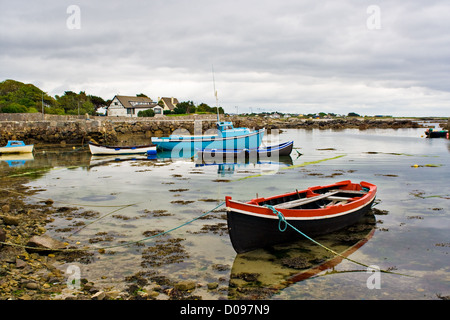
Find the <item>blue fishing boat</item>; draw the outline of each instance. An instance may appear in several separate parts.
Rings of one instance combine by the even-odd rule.
[[[251,158],[273,158],[281,156],[289,156],[292,151],[293,147],[293,141],[289,141],[277,145],[260,147],[255,148],[233,149],[225,149],[207,148],[202,150],[198,150],[198,157],[207,160],[226,157],[231,158],[244,158],[242,157]]]
[[[231,122],[221,122],[217,121],[217,133],[209,135],[171,135],[168,137],[154,137],[151,139],[153,144],[157,146],[158,150],[167,151],[181,150],[185,151],[192,150],[202,150],[207,148],[226,149],[230,150],[258,148],[261,144],[265,129],[255,130],[251,130],[248,128],[234,128],[233,123]]]

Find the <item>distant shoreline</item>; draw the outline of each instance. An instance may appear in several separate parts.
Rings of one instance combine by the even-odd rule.
[[[8,140],[20,140],[30,143],[61,144],[78,144],[93,140],[97,142],[110,144],[130,141],[135,144],[134,139],[147,140],[154,136],[164,136],[172,134],[176,129],[185,129],[191,134],[200,127],[203,132],[214,127],[217,120],[216,115],[196,115],[173,117],[138,118],[87,116],[65,116],[33,114],[0,114],[0,144],[4,145]],[[337,130],[350,128],[359,130],[374,129],[427,128],[422,122],[432,122],[441,123],[441,127],[446,127],[446,118],[379,118],[371,117],[359,118],[353,117],[325,119],[304,119],[296,117],[274,119],[260,116],[226,116],[220,115],[220,121],[232,121],[236,127],[247,127],[257,129],[265,128],[269,131],[276,129],[333,129]]]

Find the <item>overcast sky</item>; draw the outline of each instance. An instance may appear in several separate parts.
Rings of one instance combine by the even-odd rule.
[[[270,112],[274,111],[304,113],[329,112],[344,114],[354,112],[364,115],[387,114],[397,116],[450,116],[450,0],[332,0],[328,1],[306,0],[225,0],[75,1],[44,1],[0,0],[0,81],[11,79],[34,84],[51,95],[61,95],[68,90],[101,96],[106,100],[117,94],[126,95],[146,94],[154,100],[161,96],[177,97],[180,101],[191,100],[197,104],[204,102],[215,107],[212,66],[220,105],[228,112]]]

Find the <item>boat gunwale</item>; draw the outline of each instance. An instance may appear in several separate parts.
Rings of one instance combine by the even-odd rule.
[[[282,150],[285,148],[290,147],[288,146],[293,145],[293,141],[290,141],[275,145],[264,147],[251,148],[237,149],[223,149],[211,148],[207,148],[200,150],[197,151],[200,153],[229,153],[231,154],[243,152],[250,152],[254,151],[259,152],[274,152]]]
[[[201,136],[181,136],[171,137],[173,136],[165,137],[152,137],[152,143],[178,143],[207,142],[211,142],[227,140],[232,140],[245,138],[260,134],[265,132],[265,128],[254,131],[247,134],[240,135],[234,136],[225,136],[225,137],[217,135]]]
[[[375,199],[377,188],[375,185],[362,181],[360,185],[364,184],[369,187],[369,191],[356,199],[345,204],[335,204],[324,208],[310,209],[285,209],[281,208],[276,210],[282,213],[286,220],[311,220],[331,218],[351,213],[364,207],[371,203]],[[247,202],[243,202],[231,199],[231,197],[226,197],[227,207],[227,211],[232,211],[261,218],[276,219],[280,218],[276,215],[275,215],[271,208],[252,203],[251,202],[255,200],[262,200],[260,202],[273,198],[278,198],[283,196],[296,194],[296,192],[291,192],[289,193],[275,196],[268,198],[260,198],[251,200]],[[321,189],[332,187],[339,183],[321,187]],[[311,187],[310,188],[297,192],[302,193],[317,187]],[[233,203],[235,207],[228,205]],[[347,190],[341,189],[343,193]],[[348,184],[357,184],[351,182]]]
[[[130,150],[141,149],[155,147],[157,146],[154,144],[143,145],[133,146],[110,146],[102,145],[91,142],[89,142],[89,144],[95,147],[108,149],[117,150]]]

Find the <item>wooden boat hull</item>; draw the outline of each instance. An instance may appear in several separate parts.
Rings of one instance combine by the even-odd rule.
[[[259,249],[236,255],[230,274],[230,283],[228,291],[229,299],[245,299],[255,293],[259,299],[266,299],[278,294],[285,289],[297,283],[315,276],[324,271],[335,268],[344,259],[358,250],[370,240],[375,232],[376,219],[373,213],[369,213],[353,226],[325,235],[314,237],[318,242],[340,254],[334,256],[326,249],[304,238],[288,244],[275,245],[265,249]],[[253,275],[250,279],[241,275]]]
[[[90,152],[94,155],[118,155],[141,154],[156,154],[156,145],[152,145],[130,146],[106,146],[100,145],[90,142],[89,143]]]
[[[237,158],[251,158],[255,159],[260,158],[276,158],[282,156],[289,156],[292,151],[293,147],[293,141],[289,141],[284,143],[272,146],[264,147],[260,147],[248,149],[219,149],[209,148],[198,151],[198,157],[202,159],[206,162],[217,159],[230,158],[230,159]]]
[[[361,186],[370,190],[363,195],[359,196],[345,204],[332,205],[322,208],[320,203],[330,200],[317,195],[325,196],[327,191],[335,189],[348,188],[355,188],[356,185],[347,180],[339,183],[323,187],[317,187],[297,192],[304,197],[304,201],[317,197],[316,203],[310,201],[306,206],[318,205],[317,209],[310,208],[298,209],[281,208],[277,210],[282,213],[287,222],[300,231],[309,236],[325,234],[339,230],[358,222],[367,212],[371,207],[376,195],[376,186],[362,181]],[[255,199],[245,203],[233,201],[230,197],[226,197],[228,230],[233,247],[237,253],[241,253],[278,244],[297,240],[303,236],[299,232],[288,226],[284,232],[279,230],[284,228],[284,222],[268,207],[256,203],[275,201],[281,197],[294,196],[296,192],[270,198]],[[335,194],[341,195],[347,193],[343,190]],[[305,197],[308,193],[312,197]]]
[[[32,153],[34,148],[34,145],[26,145],[21,141],[15,141],[10,140],[5,147],[0,147],[0,154],[4,154],[23,153]]]

